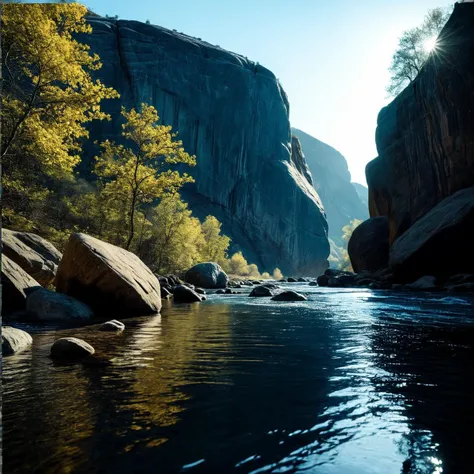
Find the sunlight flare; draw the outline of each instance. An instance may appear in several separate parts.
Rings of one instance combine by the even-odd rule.
[[[436,49],[437,45],[437,38],[436,36],[432,36],[424,41],[423,46],[425,52],[430,53],[434,51]]]

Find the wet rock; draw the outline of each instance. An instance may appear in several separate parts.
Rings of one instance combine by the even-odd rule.
[[[474,229],[474,187],[470,187],[454,194],[438,204],[415,223],[393,244],[390,250],[390,266],[398,280],[407,281],[415,279],[427,274],[442,277],[459,273],[470,273],[474,267],[474,253],[471,249]]]
[[[474,291],[474,282],[467,282],[459,284],[448,287],[448,291],[458,293],[473,293]]]
[[[2,332],[2,353],[4,356],[14,354],[19,352],[30,347],[32,343],[32,339],[31,335],[24,331],[19,329],[8,326],[3,326],[1,330]]]
[[[72,337],[65,337],[67,338],[62,338],[55,341],[51,348],[51,357],[57,359],[63,360],[67,360],[80,359],[92,355],[95,351],[93,347],[84,340]]]
[[[327,286],[332,287],[349,287],[354,286],[355,282],[355,275],[341,275],[329,278]]]
[[[206,293],[206,291],[204,289],[196,287],[195,289],[194,287],[195,292],[201,295],[205,295]]]
[[[226,292],[224,289],[220,289],[216,291],[216,294],[225,294]]]
[[[125,324],[119,321],[114,319],[106,322],[101,325],[100,329],[101,331],[110,332],[123,332],[125,328]]]
[[[217,263],[211,262],[204,262],[206,263],[201,263],[194,266],[185,273],[185,281],[200,287],[212,289],[217,288],[225,288],[229,280],[228,277],[221,267]]]
[[[249,295],[249,297],[269,297],[274,295],[274,293],[272,289],[266,286],[260,285],[255,287],[254,287],[252,291]]]
[[[82,322],[90,320],[93,315],[91,308],[85,304],[74,298],[64,294],[54,292],[41,288],[28,295],[26,302],[26,310],[28,317],[38,321],[59,322]]]
[[[41,288],[40,284],[35,280],[18,265],[5,255],[2,255],[1,262],[2,308],[2,315],[4,316],[12,313],[16,311],[23,311],[26,307],[26,301],[28,290]]]
[[[303,295],[294,291],[284,291],[272,297],[271,299],[275,301],[283,301],[287,302],[296,301],[305,301],[308,299]]]
[[[440,288],[436,285],[436,278],[433,276],[424,276],[412,283],[405,285],[404,288],[408,290],[417,291],[434,291]]]
[[[310,283],[309,281],[309,286],[318,286],[318,285],[317,281],[311,281]]]
[[[389,289],[392,287],[392,283],[391,282],[377,281],[372,281],[372,282],[368,284],[368,288],[373,289],[382,290]]]
[[[119,314],[123,317],[156,313],[161,310],[161,300],[160,285],[157,278],[151,271],[136,255],[123,249],[84,234],[72,234],[68,242],[56,276],[56,287],[57,291],[79,299],[87,304],[99,314],[106,311]]]
[[[308,280],[302,277],[300,277],[299,279],[298,277],[298,282],[308,282]]]
[[[161,286],[161,290],[160,288],[161,294],[161,298],[164,299],[169,299],[172,295],[172,291],[166,287]]]
[[[197,293],[192,289],[184,285],[179,285],[174,288],[173,297],[175,303],[184,303],[201,302],[206,298]]]
[[[228,289],[225,290],[225,294],[232,294],[232,290],[228,288]]]
[[[62,255],[52,244],[38,235],[31,233],[13,231],[6,229],[2,229],[2,247],[3,255],[5,255],[17,264],[41,285],[47,285],[53,282],[57,271],[57,267],[61,259]]]
[[[331,278],[327,275],[325,274],[317,277],[317,282],[318,286],[323,287],[327,287],[329,283],[329,278]]]
[[[389,251],[389,246],[388,237],[389,233],[388,226],[388,219],[385,217],[374,217],[363,222],[354,230],[348,244],[348,251],[354,272],[359,273],[363,271],[368,271],[373,272],[388,267]]]
[[[290,277],[286,280],[290,283],[296,283],[298,280],[296,278]]]

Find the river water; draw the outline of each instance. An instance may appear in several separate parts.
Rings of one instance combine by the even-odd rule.
[[[98,326],[61,330],[24,326],[35,337],[32,350],[3,359],[3,460],[5,473],[283,473],[294,472],[328,474],[470,473],[474,472],[474,300],[440,294],[423,295],[364,290],[326,289],[293,284],[288,286],[309,295],[309,301],[294,303],[271,302],[268,298],[210,295],[207,302],[188,305],[165,304],[161,315],[126,320],[127,329],[120,335],[98,332]],[[58,365],[49,358],[50,345],[58,336],[82,337],[96,348],[96,355],[83,363]]]

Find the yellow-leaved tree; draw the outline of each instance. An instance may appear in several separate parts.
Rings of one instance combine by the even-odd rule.
[[[225,266],[226,258],[226,253],[230,243],[230,238],[225,235],[221,234],[221,224],[215,216],[208,215],[202,225],[202,229],[204,236],[204,244],[201,251],[201,256],[203,261],[215,262]]]
[[[90,33],[91,29],[84,17],[87,12],[86,6],[75,4],[7,4],[2,7],[2,54],[3,64],[1,161],[3,172],[3,202],[6,215],[21,214],[26,216],[29,203],[45,199],[48,193],[45,181],[51,177],[65,179],[70,178],[73,170],[80,160],[81,141],[89,136],[84,124],[95,119],[103,120],[110,117],[101,111],[100,104],[103,99],[118,97],[117,92],[91,77],[91,72],[100,68],[101,64],[98,56],[90,54],[88,46],[80,43],[74,36],[79,33]]]
[[[185,152],[181,141],[176,139],[177,133],[173,133],[171,126],[160,125],[158,113],[154,107],[143,103],[140,111],[133,109],[129,111],[122,107],[122,114],[126,121],[122,126],[122,135],[127,142],[126,146],[107,140],[101,143],[102,151],[100,155],[96,157],[95,172],[103,180],[104,186],[103,193],[110,200],[120,200],[125,203],[127,217],[126,228],[127,237],[124,246],[129,249],[135,235],[137,214],[140,213],[143,221],[143,208],[167,193],[176,193],[183,184],[193,182],[193,178],[185,173],[170,169],[170,165],[183,164],[194,166],[196,162],[195,157]]]

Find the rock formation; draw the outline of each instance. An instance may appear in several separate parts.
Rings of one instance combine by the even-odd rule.
[[[196,155],[198,165],[191,171],[197,183],[186,187],[183,194],[195,215],[201,218],[213,213],[223,224],[223,230],[242,251],[248,261],[256,263],[261,270],[271,271],[277,266],[285,273],[318,275],[326,269],[329,250],[326,219],[320,199],[312,186],[291,159],[291,135],[289,123],[289,105],[287,96],[273,73],[252,61],[197,39],[159,27],[138,22],[89,17],[94,32],[80,39],[90,44],[92,53],[98,53],[104,66],[96,74],[102,81],[120,92],[121,100],[109,101],[105,108],[112,116],[112,121],[92,124],[91,141],[109,139],[120,141],[121,124],[120,107],[134,108],[144,101],[156,106],[163,123],[171,125],[179,134],[187,151]],[[86,155],[91,159],[97,149],[87,148]]]
[[[292,132],[299,140],[311,174],[313,185],[320,197],[326,213],[329,227],[328,235],[338,246],[342,246],[342,228],[354,219],[366,220],[368,216],[367,206],[362,203],[354,186],[351,182],[351,176],[344,156],[333,148],[308,134],[293,127]]]
[[[4,326],[1,328],[2,342],[2,356],[11,355],[19,352],[30,347],[33,341],[31,335],[24,331],[13,327],[8,326]]]
[[[89,305],[99,317],[104,312],[110,315],[115,313],[124,316],[142,315],[160,312],[161,306],[160,285],[157,278],[136,255],[123,249],[84,234],[71,234],[57,272],[56,281],[56,290],[61,293],[65,293]]]
[[[213,262],[206,262],[195,265],[185,273],[185,281],[202,288],[225,288],[229,280],[228,276],[218,264]]]
[[[474,185],[474,3],[457,3],[451,17],[439,36],[437,49],[431,55],[418,77],[391,103],[379,113],[376,137],[379,157],[367,165],[366,172],[369,188],[370,216],[386,216],[389,221],[389,232],[391,244],[441,201],[460,190]]]

